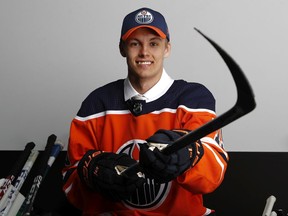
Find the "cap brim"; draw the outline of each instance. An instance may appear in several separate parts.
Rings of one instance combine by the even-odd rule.
[[[166,34],[162,33],[164,32],[160,30],[160,29],[153,26],[145,25],[142,25],[132,28],[125,33],[121,38],[123,41],[127,40],[128,37],[136,30],[140,28],[149,28],[155,31],[160,37],[164,39],[166,38]]]

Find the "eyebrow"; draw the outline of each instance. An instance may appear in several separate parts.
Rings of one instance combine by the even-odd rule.
[[[150,37],[149,41],[157,40],[161,41],[163,39],[159,36],[156,36],[151,38]],[[135,40],[140,42],[141,41],[136,38],[131,38],[129,39],[130,41]]]
[[[155,37],[154,37],[149,40],[160,40],[161,42],[162,38],[159,36]]]

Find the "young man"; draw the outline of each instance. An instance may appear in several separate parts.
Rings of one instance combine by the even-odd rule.
[[[223,180],[227,165],[228,157],[222,146],[222,139],[220,130],[214,132],[208,136],[170,155],[164,155],[159,148],[168,145],[188,132],[197,128],[216,117],[214,98],[207,88],[197,83],[189,83],[183,80],[173,80],[163,68],[165,58],[169,56],[171,48],[169,31],[164,17],[158,12],[148,8],[142,8],[128,14],[123,21],[119,47],[122,56],[126,58],[128,69],[128,75],[126,79],[117,80],[95,90],[86,98],[71,125],[67,159],[67,166],[63,169],[64,182],[64,190],[69,201],[75,206],[83,211],[83,215],[192,215],[211,215],[215,212],[203,206],[202,194],[211,192],[217,188]],[[119,167],[129,167],[138,161],[144,172],[131,175],[120,174]]]

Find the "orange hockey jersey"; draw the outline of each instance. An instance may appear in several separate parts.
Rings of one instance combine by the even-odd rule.
[[[119,202],[112,202],[104,198],[96,192],[91,192],[87,186],[82,184],[77,173],[77,164],[87,150],[94,149],[118,153],[123,152],[138,160],[139,152],[139,145],[143,144],[147,138],[159,129],[177,129],[182,128],[193,130],[216,117],[215,112],[215,99],[206,87],[197,83],[191,83],[181,80],[172,80],[163,83],[164,77],[148,94],[146,102],[127,100],[135,92],[127,79],[113,82],[95,90],[84,100],[80,109],[71,124],[69,143],[67,154],[67,165],[63,170],[64,184],[63,188],[68,199],[74,206],[82,210],[84,215],[118,215],[122,216],[151,215],[174,215],[188,216],[208,215],[212,210],[203,206],[202,194],[209,193],[216,189],[222,182],[226,170],[228,158],[227,154],[223,148],[220,130],[212,133],[208,136],[201,139],[204,147],[204,155],[198,163],[176,179],[167,183],[157,184],[151,179],[147,179],[143,187],[137,190],[130,199]]]

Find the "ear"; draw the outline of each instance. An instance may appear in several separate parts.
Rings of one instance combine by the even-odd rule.
[[[165,49],[164,54],[164,58],[165,58],[169,57],[171,50],[171,43],[168,41],[167,40]]]
[[[123,56],[121,57],[126,57],[126,54],[124,46],[124,42],[121,40],[119,44],[119,46],[120,54]]]

